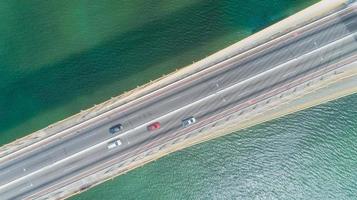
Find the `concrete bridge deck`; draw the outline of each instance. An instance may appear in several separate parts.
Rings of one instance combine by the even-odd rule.
[[[212,137],[212,130],[225,129],[233,124],[242,123],[256,114],[268,112],[272,105],[281,105],[282,100],[290,95],[303,94],[312,85],[321,87],[334,80],[347,80],[346,76],[355,81],[357,54],[357,4],[341,4],[328,14],[285,33],[249,50],[228,56],[210,66],[136,99],[121,105],[105,113],[96,116],[70,127],[53,127],[62,134],[55,134],[16,150],[9,151],[4,148],[0,158],[0,199],[17,199],[62,198],[72,194],[80,189],[85,189],[116,174],[126,171],[167,152],[171,152],[173,148],[189,141],[201,141]],[[109,128],[119,123],[123,125],[123,130],[114,136],[108,133]],[[197,122],[187,127],[182,127],[181,120],[194,115]],[[148,131],[147,126],[157,121],[161,123],[161,129]],[[122,145],[112,149],[107,148],[108,143],[121,139]]]

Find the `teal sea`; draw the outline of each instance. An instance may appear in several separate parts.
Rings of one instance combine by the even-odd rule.
[[[317,2],[317,0],[220,0],[215,1],[201,0],[159,1],[155,0],[104,0],[100,1],[74,0],[26,0],[2,0],[0,4],[0,75],[0,146],[7,143],[115,96],[200,59]],[[357,94],[326,104],[186,149],[163,158],[74,197],[71,199],[357,199],[357,179]]]

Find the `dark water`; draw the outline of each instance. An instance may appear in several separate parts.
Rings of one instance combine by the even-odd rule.
[[[0,75],[0,145],[7,143],[100,102],[202,58],[318,1],[316,0],[299,1],[295,0],[223,0],[219,1],[197,0],[164,1],[114,0],[91,1],[87,0],[26,0],[2,0],[0,4]],[[72,199],[354,199],[356,192],[356,168],[357,164],[356,145],[356,109],[357,95],[349,97],[268,123],[178,152],[75,197]]]
[[[25,1],[15,0],[2,0],[0,4],[0,66],[0,144],[7,143],[64,118],[119,94],[174,70],[198,60],[243,38],[254,32],[315,2],[314,0],[305,1],[283,0],[245,1],[231,0],[213,1],[199,0],[163,1],[151,0],[147,1],[137,0],[104,0],[94,3],[87,0],[29,0]]]

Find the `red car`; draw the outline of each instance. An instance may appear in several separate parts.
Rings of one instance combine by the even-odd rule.
[[[148,126],[147,127],[148,131],[153,131],[160,128],[160,123],[158,122],[154,122],[156,123],[151,124]]]

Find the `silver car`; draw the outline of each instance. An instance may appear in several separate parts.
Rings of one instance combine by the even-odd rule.
[[[187,118],[182,120],[182,126],[185,127],[189,126],[197,121],[196,120],[194,117],[189,117]]]
[[[110,149],[120,146],[122,144],[121,140],[118,139],[118,140],[113,141],[108,143],[107,148]]]

